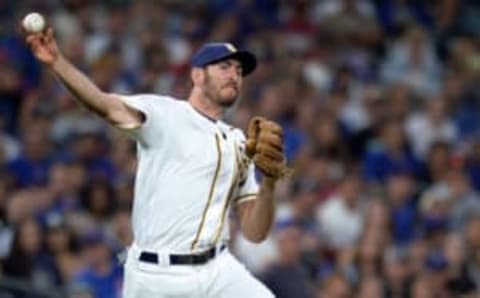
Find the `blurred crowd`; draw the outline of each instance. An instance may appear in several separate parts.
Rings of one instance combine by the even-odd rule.
[[[116,256],[131,241],[130,216],[136,159],[135,144],[75,103],[74,98],[32,57],[17,29],[18,19],[32,9],[46,14],[65,55],[105,91],[120,93],[157,93],[186,98],[190,87],[189,56],[205,41],[228,41],[251,50],[259,57],[260,66],[245,82],[242,98],[226,120],[243,129],[253,115],[262,115],[279,122],[284,129],[286,153],[296,175],[278,184],[276,221],[270,237],[261,244],[251,244],[241,236],[233,216],[231,250],[280,298],[376,298],[423,298],[478,297],[480,293],[480,105],[480,2],[472,0],[154,0],[34,0],[16,1],[0,0],[0,276],[28,281],[35,289],[60,288],[77,297],[121,297],[122,267]],[[9,296],[0,288],[0,297],[32,297],[16,294]]]

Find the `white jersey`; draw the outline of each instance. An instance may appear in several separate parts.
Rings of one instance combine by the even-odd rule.
[[[129,129],[128,133],[137,141],[137,153],[138,161],[132,217],[132,222],[135,245],[142,248],[160,251],[183,253],[202,250],[218,243],[227,241],[229,237],[229,226],[228,215],[231,206],[255,198],[258,188],[254,172],[254,164],[244,155],[245,137],[242,131],[232,127],[223,122],[210,119],[193,108],[189,103],[166,96],[150,95],[121,96],[125,103],[143,112],[146,117],[145,121],[140,127]]]

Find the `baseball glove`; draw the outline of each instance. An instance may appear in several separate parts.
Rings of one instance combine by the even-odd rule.
[[[283,150],[283,133],[282,129],[278,124],[263,117],[254,117],[249,123],[247,131],[246,151],[246,155],[253,160],[255,166],[261,170],[265,176],[278,179],[292,174],[292,170],[286,166],[286,159]]]

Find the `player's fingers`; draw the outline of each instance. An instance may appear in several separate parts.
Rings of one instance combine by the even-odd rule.
[[[51,42],[54,40],[54,34],[53,29],[52,27],[48,27],[46,31],[45,37],[46,35],[46,41],[50,43]]]
[[[28,35],[25,40],[26,40],[27,43],[30,44],[36,39],[39,38],[34,35]]]
[[[31,46],[34,44],[42,44],[43,42],[42,38],[42,34],[38,33],[34,33],[36,34],[29,34],[26,38],[25,40],[28,45]]]
[[[26,39],[26,41],[30,48],[35,49],[33,48],[38,48],[41,44],[40,37],[38,36],[28,36]]]
[[[54,38],[49,35],[54,33],[53,32],[49,33],[49,32],[51,28],[52,27],[48,27],[47,29],[40,33],[41,35],[42,42],[46,44],[47,43],[49,43],[51,39],[53,39]]]
[[[49,44],[49,40],[46,34],[41,34],[40,39],[42,43],[42,44],[46,45]]]
[[[34,41],[34,42],[30,44],[30,47],[33,52],[35,52],[39,51],[42,46],[42,44],[38,41]]]

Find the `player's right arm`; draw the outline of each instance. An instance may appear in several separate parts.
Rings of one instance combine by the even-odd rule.
[[[61,53],[54,38],[52,28],[48,28],[45,32],[26,34],[25,38],[35,57],[49,67],[81,104],[113,125],[126,128],[138,126],[142,124],[144,116],[141,112],[125,104],[117,95],[104,92],[97,87],[90,79],[68,61]]]

